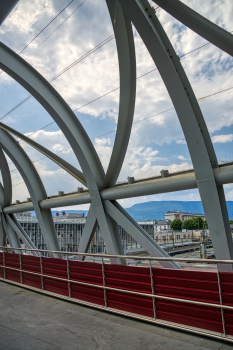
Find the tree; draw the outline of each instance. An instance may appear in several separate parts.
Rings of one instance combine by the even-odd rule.
[[[208,224],[206,220],[203,221],[204,227],[206,229],[208,229]]]
[[[192,231],[199,228],[199,220],[196,219],[198,218],[191,218],[193,219],[188,219],[183,222],[182,229],[192,230]]]
[[[198,229],[203,229],[203,222],[204,222],[202,218],[200,217],[195,218],[197,219],[198,223]]]
[[[179,219],[175,219],[170,223],[170,227],[175,231],[180,231],[182,227],[182,221]]]

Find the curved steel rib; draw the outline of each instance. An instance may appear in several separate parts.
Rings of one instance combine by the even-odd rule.
[[[2,150],[2,148],[0,148],[0,168],[2,176],[3,186],[0,182],[0,201],[1,221],[0,226],[1,224],[0,231],[0,244],[5,245],[6,236],[7,236],[10,243],[13,247],[20,247],[20,244],[19,239],[16,233],[9,225],[2,210],[2,208],[11,204],[12,198],[12,186],[10,173],[8,164],[5,156]]]
[[[119,114],[116,135],[111,157],[102,188],[114,186],[120,173],[125,156],[130,136],[132,125],[134,112],[136,89],[136,63],[134,41],[131,22],[124,12],[122,11],[122,7],[118,1],[106,0],[114,30],[119,62],[120,80],[120,91]]]
[[[34,69],[25,61],[2,43],[0,43],[0,67],[33,95],[38,101],[47,111],[59,126],[70,144],[76,156],[83,171],[90,194],[95,213],[103,235],[107,249],[109,254],[123,254],[123,249],[121,243],[120,237],[112,220],[104,211],[103,204],[99,192],[103,182],[104,176],[104,170],[92,143],[78,119],[67,104],[53,87]]]
[[[127,0],[129,1],[120,0],[123,8],[130,17],[152,57],[159,71],[166,86],[175,108],[178,116],[185,136],[192,160],[195,172],[196,179],[203,205],[209,225],[210,230],[215,250],[216,257],[220,259],[224,258],[233,259],[233,250],[229,224],[229,220],[225,211],[226,205],[224,199],[224,194],[216,185],[216,184],[210,160],[210,153],[212,158],[212,162],[215,163],[217,157],[213,157],[213,149],[208,141],[210,137],[203,137],[202,131],[202,127],[205,123],[201,114],[198,110],[190,84],[186,86],[188,80],[184,78],[185,74],[180,63],[176,58],[176,55],[172,48],[171,44],[168,45],[168,39],[152,8],[146,0]],[[192,103],[190,99],[190,93],[192,96]],[[205,135],[209,132],[205,129]],[[199,119],[202,119],[202,126]],[[217,166],[217,164],[212,165]]]
[[[233,56],[233,36],[228,32],[223,29],[199,14],[190,8],[181,1],[177,0],[152,0],[167,12],[178,20],[185,25],[210,42],[216,46],[230,55]]]
[[[0,129],[0,145],[12,160],[22,176],[29,191],[38,220],[43,235],[48,249],[55,250],[59,250],[59,246],[58,241],[56,235],[52,217],[50,209],[40,209],[38,202],[43,199],[47,198],[46,192],[39,176],[35,168],[30,160],[27,155],[21,147],[15,140],[6,130]],[[9,231],[10,227],[13,230],[11,226],[6,229]]]
[[[10,214],[6,214],[6,220],[13,230],[23,242],[27,248],[32,249],[37,249],[37,248],[25,231],[23,229],[19,223],[14,216],[15,215]],[[40,255],[40,253],[34,252],[31,253],[34,255]]]
[[[16,136],[37,150],[46,156],[65,170],[71,175],[78,180],[84,185],[87,186],[83,173],[61,158],[41,145],[22,134],[15,130],[0,122],[0,128],[1,128],[7,131]]]
[[[3,196],[2,207],[4,207],[10,205],[12,201],[12,188],[11,177],[8,164],[4,154],[1,148],[0,149],[0,168],[2,176],[3,186]]]
[[[104,174],[103,168],[93,145],[81,124],[75,115],[67,104],[53,87],[32,67],[28,63],[2,43],[0,43],[0,68],[8,74],[26,89],[30,93],[34,96],[37,100],[47,111],[55,121],[63,132],[71,146],[77,158],[84,173],[85,179],[90,190],[96,190],[102,185]]]

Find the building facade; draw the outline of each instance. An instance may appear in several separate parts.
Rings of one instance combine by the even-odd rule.
[[[197,217],[201,217],[204,221],[205,219],[205,214],[192,213],[177,211],[179,210],[174,210],[173,212],[167,211],[169,212],[165,213],[165,219],[166,221],[170,220],[170,222],[174,220],[175,219],[179,219],[183,222],[188,219],[191,219]]]
[[[83,214],[75,213],[67,213],[63,212],[62,214],[55,214],[53,217],[55,228],[61,252],[62,251],[77,252],[87,218]],[[155,220],[151,221],[139,221],[138,224],[160,245],[168,244],[173,245],[181,244],[192,241],[198,241],[203,234],[201,231],[185,232],[173,232],[170,228],[170,220]],[[38,249],[47,250],[46,246],[37,218],[31,215],[31,213],[24,212],[15,214],[16,218],[24,230]],[[93,253],[105,253],[105,247],[99,226],[97,226],[95,233],[91,242],[90,247],[88,252]],[[143,247],[136,241],[120,226],[118,227],[125,250],[135,250],[140,249]],[[205,232],[204,235],[209,236]]]

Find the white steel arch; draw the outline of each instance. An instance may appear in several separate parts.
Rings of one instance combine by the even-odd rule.
[[[83,173],[60,158],[45,148],[4,124],[0,123],[0,143],[2,147],[14,161],[21,172],[29,189],[36,176],[28,179],[16,159],[15,155],[18,151],[20,158],[24,151],[17,148],[13,138],[9,136],[8,132],[20,138],[55,162],[89,188],[89,197],[84,199],[91,204],[83,235],[80,242],[79,252],[86,252],[90,244],[93,234],[98,222],[109,254],[123,255],[122,245],[117,227],[118,223],[153,256],[168,256],[163,250],[133,219],[114,199],[118,197],[114,188],[124,160],[130,136],[134,112],[136,88],[136,68],[134,42],[131,24],[132,21],[145,44],[160,73],[178,115],[190,153],[194,168],[195,176],[195,182],[199,190],[209,227],[217,259],[233,259],[233,249],[225,198],[222,183],[216,182],[216,171],[218,164],[214,149],[203,116],[188,79],[172,46],[163,28],[147,0],[106,0],[114,30],[118,54],[120,77],[120,101],[117,130],[113,149],[106,175],[99,158],[87,134],[73,112],[57,92],[42,76],[20,57],[0,42],[0,67],[31,93],[48,112],[61,129],[71,146],[81,166]],[[233,42],[231,35],[202,17],[177,0],[157,0],[158,4],[178,19],[231,55],[233,50],[228,48],[229,44]],[[7,213],[11,213],[9,180],[4,180],[9,182],[0,187],[3,220],[7,221],[13,231],[12,236],[22,235],[13,217],[9,217]],[[42,209],[45,202],[42,182],[36,173],[37,180],[41,190],[41,196],[34,197],[33,206],[40,217],[42,212],[50,209]],[[45,233],[55,244],[54,229],[51,223],[51,216],[46,213],[41,219],[46,228]],[[111,200],[105,199],[103,194],[112,189],[113,196]],[[170,262],[164,262],[165,267],[180,268],[177,264]],[[25,155],[31,173],[33,173],[32,165]],[[7,171],[5,160],[3,168]],[[125,192],[130,190],[125,186]],[[9,192],[5,195],[6,187]],[[117,262],[124,263],[124,259]],[[5,156],[0,153],[0,158]],[[8,178],[11,175],[6,172]]]

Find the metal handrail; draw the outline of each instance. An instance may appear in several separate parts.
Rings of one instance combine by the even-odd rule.
[[[22,270],[2,265],[0,265],[0,267],[2,267],[11,270],[27,273],[33,275],[41,276],[65,282],[77,284],[85,286],[92,287],[100,289],[109,290],[117,292],[124,292],[122,293],[137,295],[145,297],[151,297],[153,298],[166,300],[185,303],[203,306],[216,308],[220,309],[233,310],[233,306],[224,305],[212,303],[209,303],[185,299],[176,298],[160,295],[148,293],[138,292],[130,290],[104,286],[105,285],[100,285],[84,282],[58,277],[50,275],[33,272],[32,271]]]
[[[150,264],[151,287],[153,279],[151,261],[167,261],[196,262],[200,263],[200,259],[190,259],[165,257],[150,257],[132,256],[114,255],[104,254],[82,253],[67,252],[47,250],[42,250],[27,248],[20,248],[1,246],[0,247],[3,251],[3,263],[0,267],[4,269],[4,278],[1,278],[0,280],[6,280],[6,269],[20,272],[20,276],[21,286],[23,283],[23,277],[22,273],[24,273],[41,277],[41,289],[36,289],[44,293],[43,279],[47,278],[68,283],[68,288],[69,296],[66,300],[73,300],[71,293],[71,284],[76,284],[94,288],[101,289],[104,291],[105,309],[110,309],[107,304],[106,290],[149,298],[152,298],[153,302],[154,320],[156,321],[155,299],[167,300],[174,302],[179,302],[187,304],[213,308],[221,310],[223,331],[223,339],[233,341],[226,333],[225,324],[224,310],[229,310],[233,311],[233,306],[223,305],[222,300],[221,283],[217,264],[217,272],[220,301],[220,304],[178,298],[155,294],[152,286],[152,293],[147,293],[106,286],[105,279],[103,257],[114,258],[122,258],[142,260],[147,260]],[[22,268],[22,254],[19,254],[20,268],[14,268],[6,265],[5,256],[5,250],[12,250],[12,249],[20,251],[33,251],[49,253],[54,253],[67,254],[67,274],[68,278],[64,278],[50,275],[43,273],[43,264],[42,255],[40,258],[40,263],[41,273],[29,271]],[[102,262],[103,285],[101,285],[73,280],[70,278],[69,267],[69,262],[68,255],[85,256],[100,257]],[[201,259],[201,262],[205,262],[219,264],[233,264],[233,260]]]
[[[108,254],[88,253],[69,252],[61,251],[45,250],[13,247],[0,246],[1,249],[6,250],[14,250],[31,251],[48,253],[57,254],[64,254],[80,256],[88,256],[106,258],[123,258],[135,260],[152,261],[167,261],[188,262],[195,262],[199,263],[202,262],[216,264],[232,264],[233,266],[233,260],[208,259],[179,258],[165,257],[150,257],[131,255],[112,255]]]

